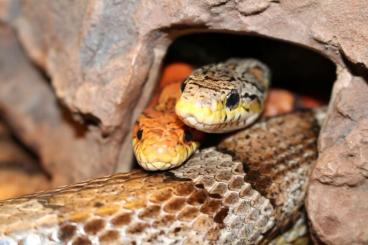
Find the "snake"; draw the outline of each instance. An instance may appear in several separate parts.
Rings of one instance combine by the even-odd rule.
[[[170,142],[162,134],[165,130],[151,130],[142,125],[155,126],[150,120],[169,114],[172,118],[164,124],[164,129],[175,129],[178,124],[180,133],[166,135],[175,136],[187,145],[185,150],[173,150],[186,156],[180,156],[174,165],[165,159],[154,158],[154,163],[140,163],[147,170],[167,170],[152,172],[139,170],[102,177],[48,191],[0,201],[0,244],[209,244],[269,244],[283,230],[300,218],[310,171],[317,157],[317,141],[320,124],[316,111],[306,110],[260,120],[254,124],[261,112],[269,81],[269,71],[261,62],[251,59],[232,59],[227,62],[206,66],[197,70],[182,83],[171,83],[165,91],[155,98],[134,126],[133,144],[135,153],[148,136],[158,134],[153,138],[164,139],[162,143]],[[220,133],[244,127],[248,127],[222,139],[217,146],[198,150],[202,135],[200,131]],[[163,146],[158,143],[153,155],[161,155]],[[210,81],[218,81],[217,86],[209,87]],[[209,102],[212,108],[204,109]],[[221,125],[218,121],[223,121],[226,125]],[[225,112],[219,112],[222,107]],[[149,159],[143,156],[141,160]]]
[[[204,136],[203,133],[185,125],[175,113],[175,105],[177,100],[180,96],[180,91],[181,81],[177,81],[164,86],[164,87],[157,96],[155,96],[134,125],[132,135],[133,148],[137,161],[144,169],[153,171],[156,170],[164,170],[179,166],[197,150]]]
[[[132,134],[132,144],[137,161],[144,169],[153,171],[158,170],[164,170],[180,166],[197,150],[204,136],[201,132],[214,133],[223,133],[246,127],[254,122],[261,114],[269,85],[270,81],[270,70],[266,65],[256,59],[248,58],[233,58],[223,62],[206,65],[195,70],[184,82],[178,81],[164,86],[152,100],[149,105],[136,122]]]
[[[317,142],[320,124],[313,110],[306,110],[260,120],[246,129],[240,131],[221,140],[217,147],[205,148],[195,152],[187,162],[176,168],[165,171],[148,172],[140,170],[103,177],[49,191],[7,200],[0,202],[0,244],[192,244],[269,244],[277,234],[299,218],[311,169],[318,155]]]

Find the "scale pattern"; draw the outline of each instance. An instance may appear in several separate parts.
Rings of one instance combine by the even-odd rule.
[[[300,214],[299,210],[303,202],[307,178],[310,168],[317,156],[316,144],[318,128],[313,113],[309,111],[277,117],[256,124],[252,127],[227,138],[220,143],[218,148],[233,155],[221,152],[214,148],[208,148],[198,152],[185,164],[179,168],[167,172],[149,173],[138,171],[118,174],[60,188],[49,192],[39,193],[0,202],[0,244],[184,244],[248,244],[267,243]]]
[[[230,137],[222,141],[219,145],[219,149],[227,152],[234,156],[234,159],[242,162],[247,173],[245,177],[245,181],[251,184],[253,188],[257,190],[270,201],[275,209],[275,217],[277,217],[277,223],[285,225],[290,221],[290,217],[299,213],[298,210],[302,207],[307,185],[307,181],[311,170],[311,166],[315,161],[317,157],[317,140],[319,129],[319,124],[315,116],[317,112],[310,110],[311,111],[298,112],[277,117],[272,118],[266,122],[256,124],[248,130],[241,131]],[[275,231],[280,228],[276,227]]]

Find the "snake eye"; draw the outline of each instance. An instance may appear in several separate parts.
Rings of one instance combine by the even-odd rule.
[[[238,92],[236,90],[232,90],[228,96],[227,95],[226,103],[226,107],[230,109],[236,106],[239,102],[240,98]]]
[[[137,140],[141,140],[142,139],[143,131],[142,129],[139,129],[136,134],[136,137],[139,139]]]
[[[185,81],[181,83],[180,88],[181,92],[183,92],[186,86],[186,85]]]
[[[190,130],[189,129],[185,129],[184,132],[184,141],[188,142],[189,141],[193,140],[193,136]]]

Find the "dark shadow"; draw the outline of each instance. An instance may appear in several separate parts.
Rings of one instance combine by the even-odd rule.
[[[345,53],[341,51],[340,53],[344,63],[349,70],[354,76],[358,76],[363,78],[364,80],[368,81],[368,71],[365,67],[364,64],[360,63],[355,64],[347,58],[346,54]]]
[[[73,129],[74,135],[77,138],[84,138],[88,132],[88,128],[89,126],[93,126],[98,127],[100,124],[100,120],[96,117],[91,114],[80,114],[82,113],[77,114],[73,114],[64,104],[60,103],[58,103],[58,105],[61,111],[63,120]]]
[[[179,61],[189,63],[195,66],[199,66],[210,63],[219,62],[231,57],[251,57],[256,58],[264,62],[271,68],[272,74],[272,87],[284,88],[295,92],[301,95],[309,95],[328,103],[333,83],[336,78],[336,68],[333,62],[315,51],[294,44],[256,36],[248,36],[235,34],[215,33],[198,33],[183,36],[176,39],[169,48],[165,59],[165,63],[169,63]]]
[[[21,130],[13,127],[3,118],[4,112],[0,109],[0,122],[8,133],[5,137],[0,135],[0,140],[2,136],[3,137],[15,144],[24,154],[28,156],[29,160],[21,161],[17,160],[6,162],[1,163],[0,169],[14,170],[18,169],[23,170],[28,173],[27,174],[31,175],[41,173],[49,179],[47,180],[51,180],[52,178],[49,172],[42,166],[41,161],[39,157],[35,151],[22,142],[22,141],[13,131],[17,132]],[[14,159],[17,159],[17,156],[14,156]]]

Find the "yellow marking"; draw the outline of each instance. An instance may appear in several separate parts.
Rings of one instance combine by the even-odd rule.
[[[228,122],[238,118],[239,115],[244,115],[248,111],[251,113],[259,113],[262,111],[262,107],[258,102],[244,103],[240,104],[236,107],[232,109],[227,109],[222,102],[217,102],[215,106],[216,110],[212,111],[208,108],[201,107],[194,102],[185,100],[181,98],[178,101],[176,105],[176,112],[179,117],[183,118],[187,118],[191,116],[195,118],[197,122],[207,125],[211,125],[225,123],[224,119],[226,114]]]
[[[127,209],[136,209],[140,208],[145,207],[145,203],[144,200],[140,199],[136,200],[134,200],[126,203],[123,207]]]
[[[90,215],[90,212],[88,211],[81,211],[79,212],[71,213],[67,219],[68,220],[75,222],[77,222],[84,221],[88,219]]]
[[[255,102],[251,102],[249,106],[250,111],[257,113],[263,112],[262,111],[263,107],[262,106],[260,103]]]
[[[120,206],[118,205],[108,205],[110,206],[105,206],[97,209],[96,212],[97,215],[104,216],[109,216],[117,212],[120,208]]]

